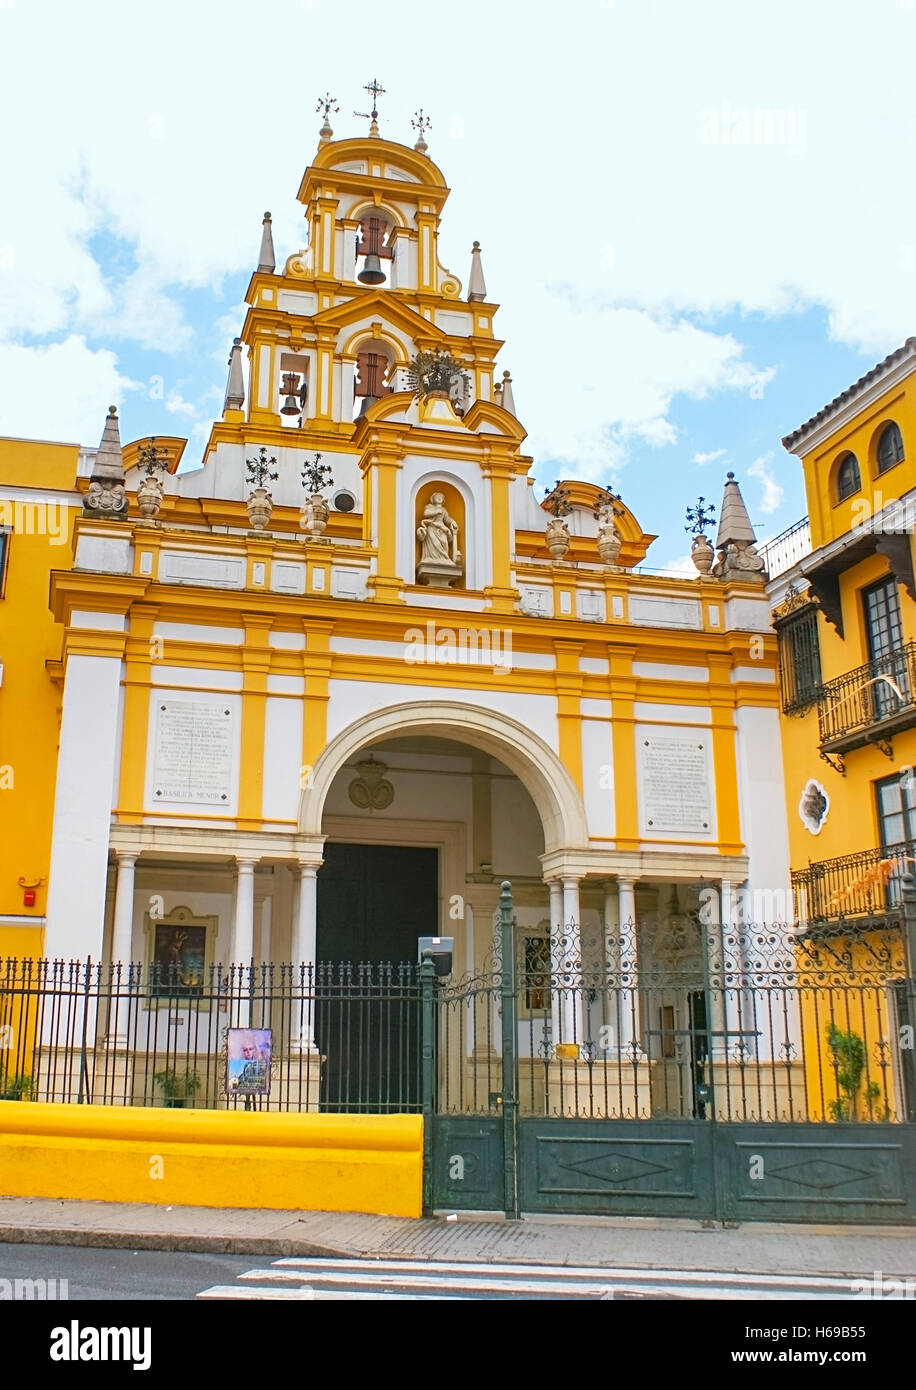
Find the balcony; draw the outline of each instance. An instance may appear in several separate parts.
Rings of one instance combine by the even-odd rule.
[[[881,849],[867,850],[836,858],[810,863],[806,869],[791,872],[798,921],[814,924],[851,920],[860,924],[898,918],[901,912],[903,875],[916,872],[916,843],[908,841]]]
[[[759,553],[763,559],[766,571],[771,580],[788,570],[800,560],[812,552],[809,520],[806,516],[769,541],[759,546]]]
[[[916,642],[909,642],[897,650],[821,685],[818,692],[819,743],[822,755],[839,754],[872,743],[877,744],[889,757],[893,756],[890,741],[893,735],[916,724]]]

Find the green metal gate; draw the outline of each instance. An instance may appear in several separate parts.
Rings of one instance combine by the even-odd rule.
[[[422,966],[427,1209],[550,1213],[690,1217],[703,1221],[764,1220],[893,1224],[916,1222],[916,1126],[907,1087],[910,1058],[897,1068],[886,1038],[871,1037],[869,1019],[895,1023],[894,999],[915,995],[901,932],[871,943],[869,968],[836,937],[807,943],[787,957],[784,934],[709,933],[719,952],[702,950],[702,967],[637,971],[617,943],[612,970],[590,971],[566,941],[553,961],[532,966],[526,943],[517,943],[510,887],[503,884],[494,968],[474,979],[441,986],[430,962]],[[534,1044],[546,1035],[546,1007],[537,1032],[530,1004],[548,997],[562,1040]],[[834,1040],[826,1075],[817,1041],[827,1034]],[[641,1044],[627,1043],[638,1008],[644,1027]],[[870,1047],[858,1078],[849,1068]]]

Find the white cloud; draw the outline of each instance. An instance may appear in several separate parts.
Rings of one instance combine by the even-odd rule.
[[[783,496],[783,488],[777,481],[771,469],[767,466],[773,455],[769,452],[751,462],[747,470],[748,476],[759,479],[763,485],[763,491],[761,499],[758,504],[758,510],[767,515],[776,512],[781,504]]]
[[[703,466],[724,457],[728,451],[723,448],[707,452],[698,452],[693,455],[692,463]]]
[[[30,438],[40,438],[94,445],[100,439],[109,404],[122,404],[128,392],[142,389],[141,384],[130,380],[119,371],[116,356],[108,349],[92,351],[81,336],[71,335],[64,342],[33,348],[0,342],[0,380],[4,384],[0,399],[0,434]]]
[[[621,467],[633,439],[661,447],[675,438],[670,409],[677,396],[737,390],[760,395],[773,369],[749,363],[736,337],[716,332],[715,315],[824,310],[832,337],[880,356],[916,326],[916,188],[905,169],[916,8],[835,0],[830,9],[783,0],[737,7],[732,0],[572,6],[559,25],[554,0],[501,6],[470,0],[463,17],[470,32],[484,28],[491,52],[513,54],[483,104],[461,65],[437,72],[430,150],[454,190],[442,222],[441,259],[466,280],[470,241],[481,238],[490,297],[506,306],[495,323],[516,381],[516,401],[533,450],[578,462],[593,477]],[[329,83],[343,108],[333,119],[338,138],[366,128],[348,113],[365,103],[341,34],[339,6],[266,0],[222,6],[160,0],[154,14],[109,0],[3,7],[5,67],[0,109],[7,138],[0,153],[4,209],[0,213],[0,322],[7,338],[79,334],[176,353],[191,341],[182,296],[187,287],[220,289],[227,275],[255,268],[264,208],[273,210],[278,265],[304,242],[303,210],[294,200],[299,177],[317,145],[318,118],[302,92]],[[352,0],[349,15],[354,32],[373,32],[373,58],[390,92],[382,99],[383,135],[411,142],[410,113],[424,98],[416,68],[422,40],[379,22],[374,0]],[[250,89],[253,33],[282,34],[271,74],[270,108],[251,120],[236,94]],[[577,110],[569,120],[528,94],[561,71],[576,73]],[[103,231],[125,254],[127,264],[106,281],[95,239]],[[836,193],[850,188],[849,169],[869,171],[848,207]],[[222,364],[242,316],[218,326]],[[579,310],[543,289],[560,282],[586,306]],[[80,389],[75,378],[56,383],[57,394]],[[854,52],[855,100],[845,79]],[[73,397],[69,416],[80,419],[84,403]]]
[[[165,402],[165,408],[171,414],[178,414],[192,416],[196,413],[196,408],[194,404],[183,399],[180,392],[177,388],[170,392]]]

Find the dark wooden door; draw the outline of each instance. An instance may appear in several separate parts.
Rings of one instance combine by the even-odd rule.
[[[322,1067],[321,1108],[340,1112],[400,1112],[420,1109],[420,1015],[416,969],[418,936],[438,934],[438,852],[412,847],[328,843],[317,879],[317,960],[316,1036],[319,1049],[326,1059]]]

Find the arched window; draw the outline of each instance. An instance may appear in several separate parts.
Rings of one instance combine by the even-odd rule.
[[[840,461],[837,473],[837,495],[838,501],[842,502],[860,490],[861,484],[859,467],[855,455],[849,452]]]
[[[901,433],[896,423],[891,422],[883,430],[878,440],[877,453],[877,471],[879,475],[904,459],[904,451]]]

